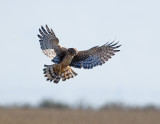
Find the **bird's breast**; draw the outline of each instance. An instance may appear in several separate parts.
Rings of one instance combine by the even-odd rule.
[[[60,63],[62,68],[64,68],[68,66],[68,64],[69,66],[71,62],[74,56],[73,56],[69,53],[67,53],[64,57],[61,63]]]

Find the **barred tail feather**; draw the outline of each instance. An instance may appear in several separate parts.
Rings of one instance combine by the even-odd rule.
[[[64,80],[69,79],[75,77],[73,76],[71,71],[72,70],[69,69],[65,70],[63,73],[62,71],[61,78],[62,76],[62,81],[66,81]]]
[[[73,77],[77,75],[77,73],[72,70],[69,66],[59,75],[57,73],[57,68],[58,68],[57,64],[53,64],[55,65],[45,65],[43,66],[47,68],[42,69],[44,70],[44,74],[46,74],[44,76],[48,78],[46,80],[51,82],[52,80],[54,83],[58,83],[60,80],[61,78],[63,82],[64,81],[67,79],[73,78]]]

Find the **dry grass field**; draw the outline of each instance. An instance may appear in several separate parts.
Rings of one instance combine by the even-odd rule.
[[[73,110],[65,109],[61,110],[55,109],[33,109],[29,108],[29,109],[12,108],[8,109],[2,108],[0,110],[0,124],[160,124],[160,111],[156,110],[116,110],[112,109],[106,110]]]

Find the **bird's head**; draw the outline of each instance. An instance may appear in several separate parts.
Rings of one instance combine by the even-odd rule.
[[[70,55],[76,56],[78,54],[78,50],[75,48],[69,48],[68,51],[72,54]]]

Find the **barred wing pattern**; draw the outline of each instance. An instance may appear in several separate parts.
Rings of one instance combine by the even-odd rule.
[[[64,48],[57,44],[59,44],[59,41],[52,29],[49,29],[47,25],[46,24],[46,29],[47,29],[46,31],[42,25],[40,30],[39,28],[39,31],[41,35],[39,35],[37,36],[41,39],[39,40],[41,48],[44,54],[47,55],[51,60],[52,58],[53,63],[55,60],[55,62],[59,62],[64,53],[65,49],[66,48]]]
[[[116,54],[113,53],[120,51],[121,50],[116,50],[122,45],[118,45],[117,47],[118,41],[117,43],[111,42],[113,43],[107,43],[99,47],[100,46],[96,46],[88,50],[84,51],[79,51],[78,55],[75,56],[72,61],[70,65],[71,66],[75,67],[76,68],[81,68],[83,67],[85,69],[91,69],[96,66],[104,64],[109,59]]]

